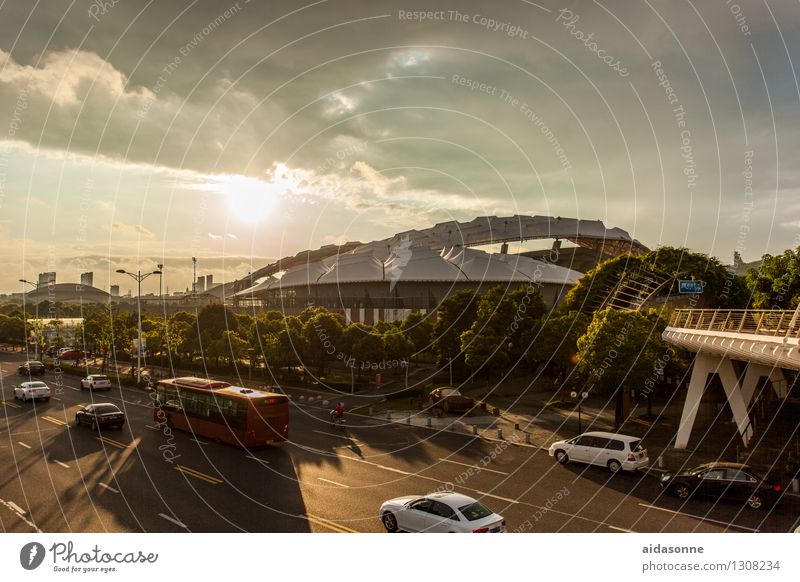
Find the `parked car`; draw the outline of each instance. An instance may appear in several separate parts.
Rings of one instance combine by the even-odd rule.
[[[759,509],[768,504],[773,504],[781,497],[782,485],[768,482],[753,471],[747,464],[724,462],[710,462],[679,473],[666,473],[661,476],[660,483],[665,490],[681,499],[686,499],[693,495],[703,496],[721,500],[744,502],[752,509]]]
[[[109,403],[98,403],[85,405],[75,413],[75,426],[88,425],[94,430],[107,427],[121,428],[125,422],[125,415],[115,404]]]
[[[85,359],[88,355],[86,351],[74,349],[70,349],[66,351],[60,351],[57,356],[59,360],[65,360],[63,361]]]
[[[571,461],[604,466],[614,473],[621,470],[632,471],[645,467],[649,464],[649,459],[639,437],[606,432],[587,432],[574,438],[553,443],[549,449],[549,455],[555,458],[560,464],[565,464]]]
[[[45,383],[41,381],[30,381],[28,382],[24,382],[19,385],[14,387],[14,398],[22,401],[39,400],[49,401],[52,395],[52,392],[49,386]]]
[[[92,374],[81,380],[80,383],[81,389],[98,390],[111,390],[112,386],[110,379],[106,375]]]
[[[428,405],[432,408],[440,408],[444,413],[455,412],[465,412],[473,408],[475,404],[474,400],[468,396],[464,396],[458,389],[442,387],[443,388],[437,388],[431,391],[428,398]]]
[[[380,510],[380,519],[388,532],[404,531],[411,532],[452,533],[498,533],[506,531],[506,522],[503,517],[493,512],[476,500],[463,494],[452,492],[443,492],[421,496],[417,495],[396,498],[382,503]]]
[[[39,361],[28,361],[18,367],[17,372],[20,375],[30,376],[39,375],[43,376],[45,373],[45,367],[43,363]]]

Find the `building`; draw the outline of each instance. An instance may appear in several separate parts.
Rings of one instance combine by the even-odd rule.
[[[89,286],[93,286],[93,272],[85,272],[87,273],[82,273],[80,276],[81,285]]]
[[[110,287],[110,293],[111,297],[119,297],[120,295],[120,290],[119,285],[113,284]]]
[[[73,283],[63,283],[42,286],[25,294],[25,303],[37,304],[45,301],[71,303],[106,303],[110,301],[111,295],[100,289],[90,286]]]
[[[56,283],[56,272],[46,272],[38,274],[38,286],[40,287]]]
[[[344,316],[346,321],[373,324],[378,321],[394,321],[404,319],[411,311],[431,312],[452,293],[464,289],[482,292],[497,285],[505,285],[510,291],[522,287],[534,286],[542,295],[549,308],[555,306],[584,273],[558,264],[550,255],[558,253],[561,238],[592,251],[599,260],[625,252],[644,253],[647,249],[622,229],[608,229],[599,221],[543,217],[514,216],[506,218],[482,217],[467,223],[454,222],[438,224],[428,229],[407,231],[382,240],[368,243],[349,243],[340,247],[332,245],[299,253],[258,270],[234,286],[234,305],[277,309],[289,314],[301,312],[306,306],[323,306]],[[508,242],[547,238],[556,240],[551,254],[539,259],[508,253]],[[492,245],[502,243],[501,252],[489,252],[472,247]]]
[[[196,294],[197,293],[201,293],[205,291],[206,289],[206,279],[203,275],[197,278],[195,289]]]

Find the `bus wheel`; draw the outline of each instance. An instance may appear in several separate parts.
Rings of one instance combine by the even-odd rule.
[[[166,422],[167,427],[171,430],[175,429],[174,428],[174,424],[172,420],[171,416],[167,415]]]

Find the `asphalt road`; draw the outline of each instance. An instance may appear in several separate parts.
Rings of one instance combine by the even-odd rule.
[[[542,532],[786,532],[798,518],[794,501],[763,512],[704,500],[681,501],[662,494],[655,474],[611,474],[601,468],[556,464],[545,450],[447,433],[350,416],[347,428],[330,429],[326,410],[292,404],[289,442],[273,447],[247,451],[178,432],[169,439],[154,424],[148,396],[139,390],[117,388],[95,394],[79,390],[79,379],[65,375],[60,385],[50,372],[44,379],[56,393],[49,403],[24,403],[13,400],[13,385],[26,379],[15,374],[19,358],[0,354],[0,467],[0,526],[4,532],[240,532],[383,532],[377,513],[381,503],[389,498],[450,488],[477,498],[507,519],[509,531]],[[73,427],[75,410],[91,400],[112,402],[124,408],[128,420],[123,429],[97,434],[85,427]]]

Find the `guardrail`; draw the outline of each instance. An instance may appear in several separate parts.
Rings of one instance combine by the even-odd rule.
[[[679,309],[674,311],[670,320],[670,327],[712,331],[717,331],[786,337],[800,337],[800,313],[794,310],[744,310],[706,309]]]

